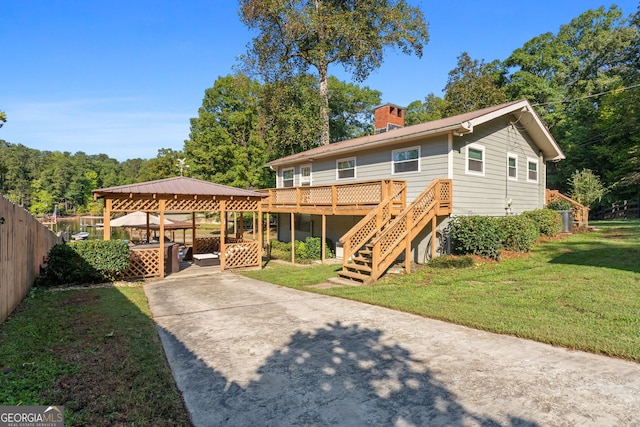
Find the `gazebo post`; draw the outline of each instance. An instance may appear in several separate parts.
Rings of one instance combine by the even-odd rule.
[[[163,278],[165,277],[165,261],[164,263],[165,245],[164,233],[165,231],[164,227],[165,215],[165,207],[166,203],[165,199],[159,199],[160,217],[160,221],[159,230],[160,238],[159,236],[160,246],[160,259],[159,257],[160,263],[160,277]],[[147,212],[147,221],[149,221],[149,215]]]
[[[196,228],[195,221],[196,215],[195,211],[193,212],[192,213],[192,253],[194,254],[198,253],[196,251]]]
[[[258,204],[257,220],[258,236],[258,265],[262,268],[263,245],[263,228],[262,223],[263,215],[260,201]],[[255,219],[255,212],[253,215]],[[254,229],[254,236],[255,234],[255,227]]]
[[[146,212],[146,231],[147,243],[149,243],[151,242],[150,233],[150,213],[148,212]]]
[[[226,251],[225,246],[226,243],[227,223],[226,200],[220,200],[220,228],[220,254],[219,252],[220,268],[222,272],[225,267],[225,255]]]
[[[110,240],[111,233],[110,218],[112,207],[112,198],[105,198],[105,207],[103,213],[103,240]]]

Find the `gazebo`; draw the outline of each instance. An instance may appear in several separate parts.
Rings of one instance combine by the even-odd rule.
[[[111,232],[111,214],[115,212],[132,212],[139,211],[159,214],[159,234],[164,237],[165,225],[165,213],[192,213],[193,254],[201,254],[215,251],[219,253],[220,269],[253,266],[260,265],[262,257],[262,244],[263,238],[261,200],[268,195],[186,177],[176,177],[153,181],[93,190],[94,199],[104,198],[105,202],[103,218],[104,228],[104,240],[110,240]],[[132,253],[129,277],[143,276],[148,277],[158,276],[165,277],[165,239],[160,239],[158,247],[137,248]],[[246,240],[242,237],[227,237],[228,214],[233,212],[258,214],[258,229],[257,240]],[[196,238],[195,216],[197,212],[218,212],[220,216],[220,237]]]

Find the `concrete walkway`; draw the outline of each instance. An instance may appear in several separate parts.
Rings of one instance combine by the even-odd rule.
[[[360,303],[297,291],[223,272],[199,276],[184,276],[144,285],[172,371],[196,426],[486,426],[640,426],[640,364],[567,350],[512,337],[493,334]]]

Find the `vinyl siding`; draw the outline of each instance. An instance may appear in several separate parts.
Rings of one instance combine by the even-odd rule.
[[[543,207],[546,169],[544,162],[538,155],[538,151],[528,137],[518,126],[510,126],[509,117],[500,118],[476,128],[473,133],[460,137],[454,137],[453,215],[481,215],[502,216],[506,215],[507,201],[511,200],[512,213],[516,214]],[[466,173],[467,150],[470,143],[484,147],[484,176]],[[538,183],[527,181],[527,158],[538,158]],[[507,153],[516,154],[518,159],[517,165],[518,175],[517,180],[508,179],[507,162]]]
[[[391,146],[368,151],[352,155],[347,155],[315,160],[312,164],[312,181],[314,186],[386,179],[402,180],[407,182],[408,190],[408,201],[414,200],[434,178],[447,178],[447,135],[418,142],[415,141],[403,144],[395,144]],[[392,174],[392,150],[420,146],[420,172],[412,172]],[[336,175],[336,160],[351,158],[356,157],[356,178],[343,179],[337,180]],[[299,179],[300,167],[303,163],[295,165],[295,185],[299,185]],[[282,185],[281,175],[284,168],[280,167],[278,171],[278,186]]]

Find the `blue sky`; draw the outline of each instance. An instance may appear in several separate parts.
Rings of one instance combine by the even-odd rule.
[[[196,116],[205,91],[218,77],[231,73],[237,57],[243,52],[252,35],[239,21],[236,2],[224,0],[3,0],[0,10],[0,111],[6,112],[9,121],[0,129],[0,139],[40,150],[103,153],[121,161],[131,158],[153,158],[160,148],[181,149],[189,134],[190,118]],[[383,102],[406,105],[432,92],[441,96],[448,72],[456,66],[456,57],[465,50],[473,59],[502,60],[533,37],[546,32],[557,33],[559,28],[586,10],[613,4],[596,0],[540,0],[525,2],[495,0],[409,1],[422,9],[429,24],[430,40],[421,59],[389,50],[384,64],[362,84],[381,91]],[[639,0],[621,0],[615,2],[627,16],[638,9]],[[330,72],[345,81],[351,78],[335,66]]]

